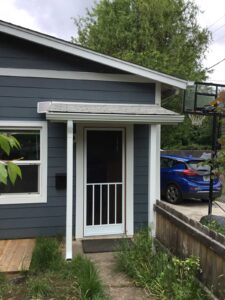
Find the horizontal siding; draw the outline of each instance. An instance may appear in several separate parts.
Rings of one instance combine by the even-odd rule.
[[[11,36],[7,36],[6,34],[0,33],[0,38],[1,42],[0,49],[0,67],[15,68],[49,69],[56,70],[95,72],[104,73],[118,73],[123,74],[125,72],[90,61],[84,59],[79,57],[68,54],[43,46]]]
[[[154,84],[144,83],[111,82],[94,81],[70,80],[48,79],[32,78],[0,77],[0,102],[1,108],[0,113],[0,117],[4,118],[5,115],[9,118],[41,118],[37,114],[37,101],[47,101],[51,100],[58,101],[72,101],[108,103],[123,103],[154,104],[154,99],[155,89]],[[16,117],[14,112],[15,108],[17,111]]]
[[[154,99],[154,86],[143,83],[98,82],[88,81],[43,79],[25,78],[0,77],[0,118],[4,120],[45,120],[45,116],[37,113],[37,102],[41,100],[53,100],[70,101],[77,99],[80,101],[88,101],[116,103],[151,103]],[[47,204],[40,204],[23,206],[19,205],[2,205],[0,216],[0,238],[5,238],[5,232],[11,223],[13,227],[7,230],[9,238],[30,236],[38,234],[51,235],[53,231],[52,226],[43,220],[49,219],[56,229],[55,233],[65,234],[65,218],[66,196],[65,190],[56,190],[55,185],[55,176],[59,173],[66,173],[66,125],[61,123],[48,123],[48,200]],[[147,197],[148,191],[147,186],[148,142],[148,127],[139,125],[134,127],[134,151],[135,155],[134,168],[134,199],[135,203],[134,207],[135,213],[134,217],[135,229],[147,223]],[[56,211],[62,211],[61,215],[55,216]],[[20,209],[19,214],[15,213]],[[7,214],[7,218],[3,217]]]
[[[148,125],[135,125],[134,128],[134,230],[136,231],[142,227],[148,226],[148,149],[149,129]]]
[[[21,228],[18,232],[18,230],[16,227],[11,229],[1,230],[0,228],[0,238],[3,239],[10,239],[23,238],[25,237],[30,238],[40,236],[50,236],[63,235],[65,231],[64,225],[63,227],[54,226],[52,227],[48,227],[46,231],[46,227],[37,227]]]
[[[155,85],[148,83],[139,83],[96,81],[68,80],[58,79],[14,77],[0,76],[0,120],[45,120],[45,115],[37,114],[37,102],[42,101],[78,101],[108,103],[153,104],[155,97]],[[65,233],[66,190],[56,190],[55,183],[55,176],[59,173],[66,173],[66,125],[62,123],[48,123],[48,203],[38,204],[0,205],[0,238],[11,238],[30,237],[40,235],[66,234]],[[26,42],[22,42],[18,39],[10,39],[0,36],[1,40],[0,51],[0,67],[53,69],[58,70],[66,70],[116,73],[115,69],[102,66],[79,58],[69,56],[47,48],[36,46]],[[136,229],[147,222],[147,166],[148,162],[147,151],[148,126],[134,126],[134,152],[135,156],[134,167],[134,207],[135,211],[134,220]],[[74,177],[74,209],[75,207],[75,175]]]

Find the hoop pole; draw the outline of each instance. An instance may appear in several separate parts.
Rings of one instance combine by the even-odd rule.
[[[217,151],[217,115],[215,112],[213,115],[212,133],[212,152],[210,172],[210,178],[209,195],[208,211],[208,215],[211,215],[212,213],[213,192],[213,177],[214,161]]]

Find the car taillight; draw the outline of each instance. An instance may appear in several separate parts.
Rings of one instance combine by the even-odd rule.
[[[189,169],[186,169],[182,171],[182,175],[187,176],[198,176],[198,173],[193,170]]]

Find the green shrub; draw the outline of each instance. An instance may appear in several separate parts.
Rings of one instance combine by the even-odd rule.
[[[116,255],[118,268],[126,273],[133,278],[136,284],[145,288],[149,293],[155,295],[158,299],[179,300],[193,300],[208,299],[198,284],[196,280],[199,270],[199,261],[197,258],[193,257],[183,260],[173,257],[172,257],[160,249],[153,247],[153,241],[149,233],[149,230],[142,230],[134,236],[134,241],[132,246],[128,243],[126,241],[121,243],[121,250]]]
[[[95,267],[91,261],[87,258],[83,256],[79,255],[78,254],[71,262],[67,264],[67,268],[65,268],[64,272],[64,276],[76,279],[80,290],[80,295],[81,299],[85,300],[87,299],[100,300],[107,299],[107,295],[105,294],[103,286],[98,273]]]
[[[35,248],[33,252],[30,270],[35,273],[39,272],[52,271],[59,269],[63,263],[63,260],[62,255],[60,251],[59,245],[59,241],[55,238],[38,238],[36,242],[36,244]]]

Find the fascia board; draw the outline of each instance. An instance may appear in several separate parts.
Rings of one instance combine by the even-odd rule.
[[[119,122],[123,123],[144,124],[175,124],[183,122],[185,116],[181,115],[144,115],[146,116],[140,115],[134,115],[136,116],[131,115],[113,114],[115,115],[103,114],[87,114],[81,113],[83,114],[75,113],[46,113],[46,118],[47,120],[56,121],[66,121],[71,120],[81,122]]]

